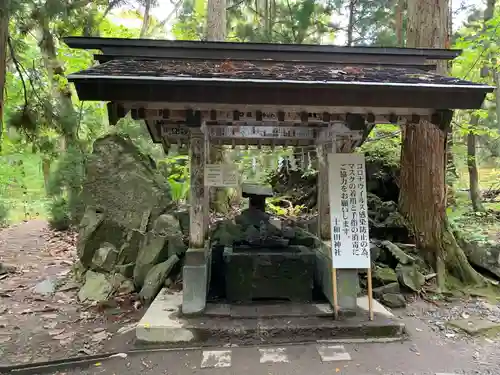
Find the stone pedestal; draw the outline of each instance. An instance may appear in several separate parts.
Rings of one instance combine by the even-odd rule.
[[[311,302],[313,288],[315,265],[315,253],[305,246],[291,246],[284,250],[269,249],[235,249],[231,247],[227,247],[224,252],[224,260],[226,267],[226,297],[231,302],[242,302],[249,303],[256,300],[287,300],[295,302]]]

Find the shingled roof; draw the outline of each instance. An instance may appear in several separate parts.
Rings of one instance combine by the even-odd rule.
[[[128,102],[195,103],[199,108],[202,103],[217,103],[231,106],[253,105],[325,107],[463,109],[480,108],[486,93],[493,91],[491,87],[425,71],[437,60],[450,60],[457,56],[461,51],[400,48],[349,47],[210,42],[171,41],[97,38],[65,38],[69,46],[102,50],[96,57],[103,64],[69,75],[69,80],[75,83],[80,99]]]
[[[206,80],[220,80],[263,81],[275,81],[301,83],[336,83],[402,85],[411,86],[415,85],[426,86],[440,85],[479,88],[486,88],[482,85],[413,68],[351,66],[328,64],[309,64],[289,62],[281,63],[261,61],[255,62],[240,61],[160,60],[116,59],[69,76],[71,80],[87,77],[104,78],[114,77],[123,79],[140,77],[145,80],[162,78],[166,79],[187,80],[193,79]]]

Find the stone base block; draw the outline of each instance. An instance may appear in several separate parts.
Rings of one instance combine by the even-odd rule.
[[[233,252],[232,248],[226,248],[224,255],[226,274],[226,298],[231,302],[250,302],[258,300],[288,300],[294,302],[311,302],[314,282],[315,260],[314,252],[305,247],[298,246],[289,252],[283,251],[276,252],[270,251],[243,251]]]

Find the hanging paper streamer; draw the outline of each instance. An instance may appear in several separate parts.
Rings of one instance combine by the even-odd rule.
[[[291,158],[290,156],[290,168],[292,171],[296,171],[297,169],[297,163],[295,157],[296,156],[292,156]]]
[[[313,169],[312,166],[312,161],[311,154],[309,151],[307,154],[307,162],[308,160],[307,166],[307,170],[311,170]]]
[[[252,159],[252,170],[255,174],[257,168],[257,164],[256,159],[254,156]]]
[[[284,158],[280,156],[278,160],[278,167],[279,171],[283,170],[284,168]]]

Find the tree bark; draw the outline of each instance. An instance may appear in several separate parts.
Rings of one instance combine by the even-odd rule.
[[[347,46],[352,46],[353,42],[354,25],[355,21],[355,9],[356,1],[358,0],[350,0],[349,5],[349,19],[347,29]]]
[[[2,137],[4,129],[4,96],[6,77],[6,57],[8,33],[9,16],[8,12],[9,0],[0,0],[0,152],[2,148]]]
[[[143,17],[143,21],[140,33],[140,38],[142,38],[146,35],[148,30],[150,17],[150,13],[152,2],[152,0],[146,0],[145,3],[145,8]]]
[[[457,244],[448,224],[446,214],[446,199],[445,178],[447,129],[443,130],[426,120],[421,119],[419,123],[409,123],[405,127],[402,145],[399,208],[406,219],[414,235],[418,247],[437,274],[438,289],[444,290],[447,271],[466,283],[480,283],[483,279],[469,264],[462,250]],[[447,0],[414,0],[408,2],[407,47],[422,48],[444,48],[448,35],[448,20],[449,12]],[[446,62],[438,62],[438,73],[446,75],[447,67]]]
[[[472,129],[467,133],[467,163],[469,174],[470,190],[470,194],[473,210],[477,212],[478,211],[484,212],[485,210],[481,202],[481,196],[479,188],[479,175],[477,167],[476,154],[476,137],[474,133],[476,130],[479,123],[479,117],[476,115],[472,115],[471,118],[470,125]],[[496,0],[488,0],[484,14],[483,31],[486,30],[486,23],[493,17]],[[487,77],[489,69],[486,64],[481,70],[481,77]]]
[[[467,163],[469,175],[469,183],[470,197],[472,204],[473,210],[476,212],[480,211],[483,212],[485,211],[481,201],[481,195],[479,187],[479,181],[477,165],[476,160],[476,139],[475,135],[473,131],[469,131],[467,135]],[[470,125],[475,128],[477,127],[478,123],[478,116],[472,116]]]
[[[208,0],[207,9],[207,41],[224,41],[226,38],[226,0]],[[210,191],[210,199],[212,208],[219,212],[227,212],[229,208],[228,192],[227,189],[221,188],[212,188]],[[209,145],[209,157],[211,163],[224,163],[227,158],[224,147],[222,146]]]
[[[496,88],[495,92],[496,102],[496,111],[497,127],[500,131],[500,68],[498,68],[498,70],[494,72],[495,78],[495,84]]]
[[[208,0],[207,9],[207,41],[224,41],[226,38],[226,0]]]
[[[397,46],[402,47],[404,46],[403,35],[403,15],[405,4],[405,0],[396,0],[396,7],[395,32],[397,40]]]

